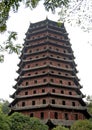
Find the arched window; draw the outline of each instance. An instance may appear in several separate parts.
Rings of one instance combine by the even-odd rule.
[[[44,98],[43,100],[43,104],[46,104],[46,100]]]
[[[33,117],[35,115],[32,113],[31,112],[30,117]]]
[[[54,114],[54,118],[57,119],[58,119],[58,113],[56,111]]]
[[[29,83],[27,82],[24,84],[29,85]]]
[[[37,83],[37,80],[34,80],[34,83]]]
[[[71,85],[71,82],[68,82],[68,85]]]
[[[46,92],[45,91],[45,89],[42,89],[42,93]]]
[[[46,82],[46,79],[43,79],[43,82]]]
[[[52,92],[55,93],[55,89],[52,89]]]
[[[75,106],[75,102],[72,102],[72,106]]]
[[[26,90],[25,95],[28,95],[28,91],[27,92]]]
[[[61,94],[64,94],[64,92],[65,91],[61,90]]]
[[[68,113],[66,113],[64,114],[65,120],[66,120],[70,119],[68,117]]]
[[[34,89],[33,94],[36,94],[36,90],[35,91]]]
[[[35,101],[32,101],[32,105],[35,105]]]
[[[53,78],[52,80],[51,78],[51,82],[54,82]]]
[[[25,102],[22,102],[22,106],[25,106]]]
[[[55,104],[55,100],[53,98],[52,100],[52,104]]]
[[[62,105],[65,105],[65,101],[62,101]]]
[[[70,90],[69,95],[72,95],[72,92]]]
[[[43,119],[44,119],[44,112],[41,112],[40,114],[40,118]]]

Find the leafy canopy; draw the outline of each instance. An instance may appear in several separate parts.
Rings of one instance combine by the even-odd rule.
[[[65,126],[55,126],[57,127],[53,128],[53,130],[68,130],[70,129],[63,127]]]
[[[78,120],[80,121],[77,121],[71,126],[71,130],[92,130],[92,122],[88,120]]]

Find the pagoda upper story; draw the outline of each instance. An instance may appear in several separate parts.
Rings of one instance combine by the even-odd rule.
[[[35,23],[31,23],[27,32],[22,53],[20,57],[20,63],[18,64],[19,68],[17,72],[18,72],[19,75],[16,80],[16,85],[14,86],[15,92],[10,96],[14,99],[10,105],[11,109],[10,115],[11,114],[17,111],[30,116],[31,117],[36,117],[41,119],[44,123],[49,125],[49,127],[53,127],[54,125],[58,125],[60,124],[66,126],[71,126],[71,124],[75,121],[80,119],[81,120],[88,118],[90,118],[90,115],[88,114],[85,102],[83,100],[84,96],[80,90],[82,86],[81,86],[79,82],[79,78],[77,77],[77,73],[76,64],[74,60],[75,59],[68,35],[65,28],[63,23],[59,23],[46,19],[46,20],[39,22]]]

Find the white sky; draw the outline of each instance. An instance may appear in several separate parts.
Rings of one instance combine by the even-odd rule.
[[[74,51],[75,61],[77,65],[77,70],[79,71],[78,76],[81,79],[80,84],[83,85],[83,89],[81,89],[82,93],[88,95],[92,95],[92,81],[91,83],[92,77],[92,59],[91,61],[92,53],[92,45],[87,44],[88,38],[91,43],[92,44],[92,33],[88,33],[84,32],[77,27],[71,27],[68,25],[66,25],[66,28],[69,34],[70,42],[71,42],[73,51]],[[26,33],[31,21],[32,23],[40,21],[46,19],[47,15],[50,20],[55,20],[56,22],[59,18],[60,17],[56,14],[51,14],[51,12],[47,13],[42,5],[40,5],[40,6],[33,10],[25,9],[22,6],[19,10],[18,13],[12,14],[11,12],[11,16],[8,23],[8,30],[13,31],[17,31],[19,36],[18,40],[17,42],[21,44],[25,42],[23,40],[25,37],[25,33]],[[18,75],[17,74],[16,72],[18,69],[17,65],[19,62],[18,56],[15,54],[10,55],[6,54],[4,63],[0,63],[0,98],[7,99],[10,101],[9,95],[13,94],[14,91],[16,91],[12,88],[16,83],[14,79],[16,79]]]

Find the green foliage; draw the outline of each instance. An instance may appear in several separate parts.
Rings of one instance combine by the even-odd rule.
[[[40,129],[44,130],[48,130],[48,127],[40,122],[40,120],[36,118],[31,118],[28,116],[26,116],[20,113],[14,112],[16,113],[13,113],[10,117],[12,126],[11,124],[11,130],[42,130]]]
[[[63,127],[65,126],[57,126],[51,130],[68,130],[70,129]]]
[[[3,113],[1,111],[0,114],[0,130],[10,130],[11,123],[9,117]]]
[[[7,40],[4,44],[5,44],[5,50],[9,52],[10,54],[14,52],[18,54],[20,53],[20,50],[21,46],[17,44],[15,45],[14,46],[13,41],[17,39],[17,33],[15,32],[9,32],[10,35],[9,36]]]
[[[14,44],[14,43],[17,39],[17,33],[15,32],[8,32],[8,37],[6,41],[1,45],[0,46],[0,52],[8,52],[9,54],[13,53],[20,54],[20,52],[21,48],[22,48],[20,44]],[[0,56],[0,62],[3,62],[4,60],[4,56],[2,53]]]
[[[34,117],[35,118],[30,118],[30,122],[31,130],[48,130],[48,126],[41,123],[40,120]]]
[[[77,121],[71,126],[71,130],[92,130],[92,122],[88,120],[78,120],[80,121]]]
[[[9,104],[10,103],[6,100],[0,99],[0,112],[2,112],[4,114],[8,114],[10,109],[8,106]]]
[[[45,0],[44,5],[46,10],[49,11],[51,8],[51,10],[54,14],[56,8],[60,7],[59,8],[62,6],[67,6],[69,2],[69,0]]]
[[[16,113],[13,113],[10,117],[12,126],[11,124],[11,130],[26,130],[24,129],[29,130],[30,126],[29,124],[30,120],[30,118],[29,117],[24,115],[20,113],[14,112]]]

